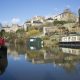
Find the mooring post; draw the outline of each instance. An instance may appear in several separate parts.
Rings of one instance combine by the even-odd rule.
[[[80,7],[78,11],[79,17],[79,28],[80,26]]]

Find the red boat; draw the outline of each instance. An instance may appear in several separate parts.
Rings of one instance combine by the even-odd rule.
[[[5,46],[6,40],[4,38],[0,37],[0,49],[2,49],[6,50],[7,49],[6,44]]]
[[[0,38],[0,46],[4,46],[5,44],[5,39],[4,38]]]

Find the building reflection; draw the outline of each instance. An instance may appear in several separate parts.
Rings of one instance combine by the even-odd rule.
[[[58,50],[53,49],[49,50],[51,49],[37,51],[33,52],[35,51],[31,51],[27,52],[27,60],[33,63],[34,64],[43,64],[50,63],[56,66],[62,67],[66,70],[69,71],[73,71],[77,68],[74,67],[76,67],[76,63],[80,62],[80,57],[78,49],[76,52],[75,50],[77,49],[73,50],[73,49],[71,50],[75,53],[71,54],[73,53],[65,54],[68,52],[63,52],[63,49],[59,48],[58,49],[56,48]]]
[[[0,75],[2,75],[5,71],[7,67],[8,63],[7,58],[7,50],[5,49],[0,49]]]
[[[40,50],[36,51],[38,50],[32,51],[34,50],[30,51],[27,51],[27,55],[26,53],[27,57],[27,60],[33,63],[33,64],[40,63],[45,63],[43,62],[44,58],[44,55],[42,51]]]

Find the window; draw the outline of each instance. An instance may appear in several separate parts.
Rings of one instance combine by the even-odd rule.
[[[33,42],[34,40],[35,39],[30,39],[30,42]]]

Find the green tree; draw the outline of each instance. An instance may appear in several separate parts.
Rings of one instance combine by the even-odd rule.
[[[52,23],[55,25],[61,24],[62,25],[68,22],[64,21],[60,21],[56,20]]]
[[[4,37],[5,33],[5,30],[1,30],[0,35],[2,37]]]

